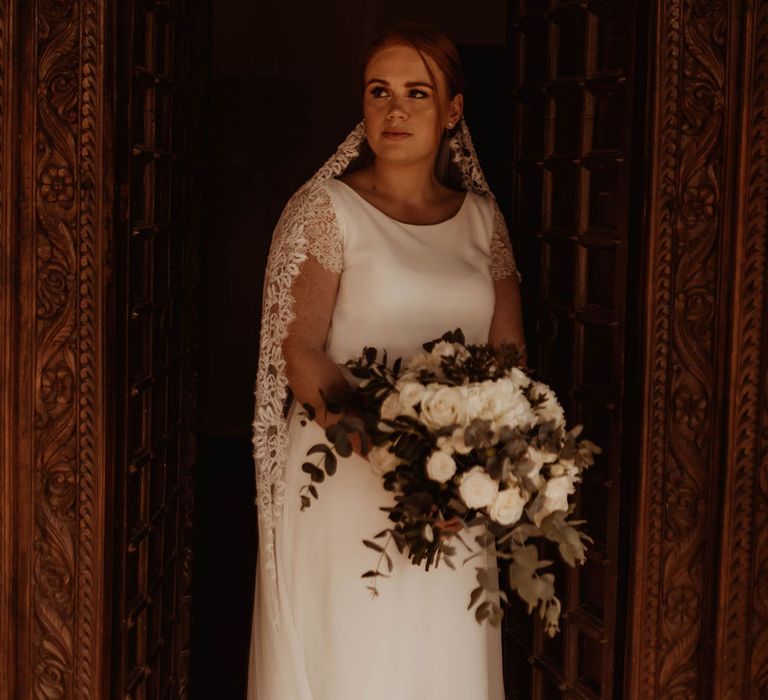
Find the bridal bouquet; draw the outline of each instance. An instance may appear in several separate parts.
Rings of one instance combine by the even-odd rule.
[[[585,562],[585,541],[594,541],[576,527],[584,520],[566,520],[575,507],[568,501],[582,473],[602,450],[589,440],[578,440],[582,425],[566,431],[564,413],[553,391],[518,367],[519,353],[515,346],[469,345],[459,328],[423,345],[424,349],[404,366],[400,358],[389,367],[385,351],[380,361],[376,348],[366,348],[361,356],[344,364],[353,381],[353,392],[343,403],[323,397],[330,412],[345,414],[325,431],[329,444],[312,445],[307,455],[319,455],[318,463],[305,462],[302,468],[311,478],[300,494],[303,511],[318,494],[316,484],[335,473],[338,458],[352,454],[351,435],[357,433],[371,466],[382,476],[384,488],[393,492],[396,506],[385,508],[393,525],[362,543],[377,552],[391,574],[393,563],[386,550],[391,540],[415,565],[437,566],[441,558],[451,569],[456,548],[449,540],[454,536],[471,551],[454,527],[480,529],[474,537],[480,548],[463,563],[493,547],[498,559],[508,562],[509,584],[528,605],[529,615],[537,605],[549,637],[559,631],[560,600],[555,596],[554,574],[539,571],[554,562],[539,558],[535,537],[556,541],[561,557],[571,566]],[[471,592],[468,610],[476,605],[475,618],[498,626],[503,616],[499,602],[509,603],[506,595],[497,585],[496,569],[477,568],[478,586]],[[368,587],[376,597],[375,578],[389,574],[376,568],[361,575],[373,581]],[[307,418],[314,419],[313,406],[304,404]]]

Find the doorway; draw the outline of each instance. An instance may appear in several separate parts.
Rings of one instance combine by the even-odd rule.
[[[638,243],[625,212],[639,203],[630,197],[638,147],[635,106],[642,92],[642,75],[635,80],[636,4],[581,8],[568,3],[486,1],[474,4],[471,14],[460,3],[388,3],[386,11],[375,2],[274,5],[267,9],[229,0],[213,6],[208,122],[206,232],[201,254],[202,306],[199,460],[196,471],[196,524],[192,688],[201,699],[216,691],[235,698],[244,696],[257,543],[250,437],[262,286],[272,230],[288,197],[323,163],[361,116],[358,76],[360,58],[369,39],[401,19],[435,23],[457,42],[468,76],[466,113],[486,175],[508,220],[521,272],[529,355],[563,398],[566,409],[606,450],[606,461],[584,487],[583,514],[593,525],[598,542],[582,574],[560,564],[556,572],[566,613],[563,634],[548,641],[528,614],[508,615],[505,632],[505,672],[510,698],[547,697],[558,688],[588,698],[610,698],[620,687],[626,583],[620,567],[628,561],[629,521],[618,516],[629,491],[620,477],[623,402],[638,404],[632,385],[622,395],[622,372],[633,360],[624,343],[635,331],[635,313],[627,306],[627,254]]]
[[[503,79],[510,67],[506,45],[507,3],[495,0],[478,3],[469,17],[463,5],[437,2],[387,4],[386,10],[378,3],[297,3],[260,6],[231,0],[216,3],[213,8],[208,136],[206,237],[202,253],[202,319],[199,458],[196,474],[197,529],[194,568],[192,680],[193,697],[244,697],[257,544],[254,480],[250,438],[263,274],[273,228],[287,199],[321,165],[361,117],[358,67],[365,47],[375,34],[402,19],[437,22],[459,45],[470,82],[466,113],[487,175],[495,191],[510,192],[505,164],[511,153],[511,133],[503,127],[511,120],[511,99],[501,99],[490,83]],[[220,669],[212,678],[205,668]]]

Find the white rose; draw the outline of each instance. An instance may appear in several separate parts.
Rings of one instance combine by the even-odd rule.
[[[498,493],[491,504],[489,510],[489,514],[492,519],[502,525],[510,525],[518,521],[522,514],[528,499],[528,494],[515,483],[508,488]]]
[[[560,476],[547,480],[532,503],[526,510],[528,516],[538,528],[542,520],[554,511],[567,511],[569,506],[568,501],[568,494],[573,492],[574,488],[571,479],[567,476]]]
[[[400,413],[400,399],[397,392],[393,392],[386,397],[381,406],[380,411],[381,418],[385,420],[394,420]]]
[[[463,387],[454,387],[432,384],[427,387],[421,403],[421,420],[429,429],[436,429],[456,423],[464,423],[466,418],[466,401],[461,391]]]
[[[468,422],[476,418],[481,417],[480,414],[483,407],[483,403],[482,390],[480,386],[475,384],[467,387],[465,391],[467,419]]]
[[[520,385],[513,378],[505,378],[496,382],[496,389],[493,399],[493,408],[495,412],[493,416],[494,424],[499,428],[504,425],[513,428],[517,427],[524,429],[531,427],[536,423],[536,417],[527,398],[524,394]]]
[[[532,427],[536,422],[536,415],[527,399],[521,392],[517,400],[505,412],[498,416],[494,422],[498,427],[505,426],[526,430]]]
[[[483,467],[478,465],[473,467],[461,476],[459,484],[459,494],[466,505],[470,508],[480,508],[490,505],[498,492],[499,486],[498,482],[489,476]]]
[[[559,403],[555,394],[550,387],[543,383],[535,381],[532,384],[534,396],[544,396],[545,400],[537,406],[534,410],[540,424],[554,419],[556,427],[565,425],[564,411],[562,407]]]
[[[504,412],[508,407],[508,402],[504,391],[506,387],[499,382],[489,381],[485,381],[480,385],[479,390],[480,405],[477,417],[487,420],[493,420]]]
[[[425,386],[418,382],[407,381],[409,382],[398,382],[398,389],[400,393],[400,402],[403,407],[413,407],[421,401],[425,394],[426,390]]]
[[[393,470],[397,465],[399,460],[397,456],[390,451],[387,445],[375,446],[370,449],[367,456],[368,460],[372,466],[374,472],[380,474]]]
[[[455,429],[450,439],[453,449],[460,454],[467,455],[473,448],[467,445],[464,438],[465,432],[465,428],[461,426]]]
[[[432,453],[426,464],[426,472],[430,479],[442,483],[446,482],[456,473],[456,464],[453,458],[448,454],[440,449]]]

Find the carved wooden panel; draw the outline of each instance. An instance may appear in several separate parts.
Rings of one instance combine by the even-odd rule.
[[[724,529],[720,551],[720,585],[714,671],[713,697],[729,700],[768,696],[768,62],[768,2],[762,1],[754,4],[744,15],[745,41],[738,54],[744,57],[743,80],[744,92],[733,128],[742,135],[741,162],[738,178],[738,190],[731,205],[737,213],[731,220],[733,224],[732,331],[729,349],[732,382],[729,387],[727,424],[728,440],[723,510]]]
[[[0,3],[0,147],[3,179],[1,185],[3,337],[2,538],[2,669],[1,698],[103,698],[102,674],[105,591],[102,566],[104,553],[105,469],[108,424],[105,409],[104,285],[106,252],[110,237],[109,197],[111,182],[104,131],[106,10],[97,0],[58,2],[6,2]]]
[[[195,457],[193,425],[195,402],[195,345],[197,334],[197,249],[201,223],[199,201],[203,85],[206,67],[205,3],[156,0],[138,0],[121,4],[118,36],[118,130],[117,153],[120,208],[116,229],[118,386],[115,484],[116,520],[112,697],[124,700],[189,696],[188,677],[190,613],[192,494],[191,478]]]
[[[648,284],[644,342],[646,386],[639,489],[637,549],[634,560],[635,593],[626,689],[630,697],[762,698],[768,696],[768,625],[765,597],[768,568],[766,529],[768,462],[766,420],[768,341],[766,334],[766,245],[768,153],[766,60],[768,49],[768,4],[763,0],[741,3],[668,0],[658,3],[654,38],[657,59],[652,66],[651,170],[647,227]]]
[[[560,633],[551,639],[544,634],[537,617],[512,616],[508,625],[507,682],[509,698],[611,698],[614,692],[615,645],[622,637],[617,621],[624,606],[617,592],[618,564],[621,552],[620,526],[624,401],[625,342],[631,226],[630,182],[634,160],[632,119],[636,9],[633,2],[567,2],[522,0],[511,3],[511,41],[515,55],[515,87],[514,217],[516,236],[527,240],[526,249],[534,253],[526,293],[537,298],[537,337],[531,340],[538,353],[531,361],[560,396],[570,424],[583,424],[585,432],[604,450],[578,489],[576,517],[588,520],[585,529],[596,542],[590,544],[586,563],[574,570],[563,562],[554,547],[542,547],[542,555],[552,560],[563,610]]]

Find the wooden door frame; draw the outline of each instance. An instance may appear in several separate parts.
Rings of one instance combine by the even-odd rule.
[[[768,228],[768,0],[733,2],[698,0],[659,0],[650,35],[647,157],[649,164],[643,249],[644,311],[642,379],[644,390],[632,564],[631,624],[628,631],[624,698],[679,697],[741,699],[768,692],[768,622],[764,597],[768,581],[768,342],[766,326],[766,277]]]
[[[61,697],[98,700],[107,696],[110,553],[106,544],[110,466],[111,416],[106,364],[113,187],[110,146],[113,102],[109,85],[108,52],[111,40],[110,3],[94,0],[47,2],[40,0],[3,0],[0,6],[0,302],[2,330],[0,366],[2,429],[0,440],[2,500],[0,512],[0,700]]]

